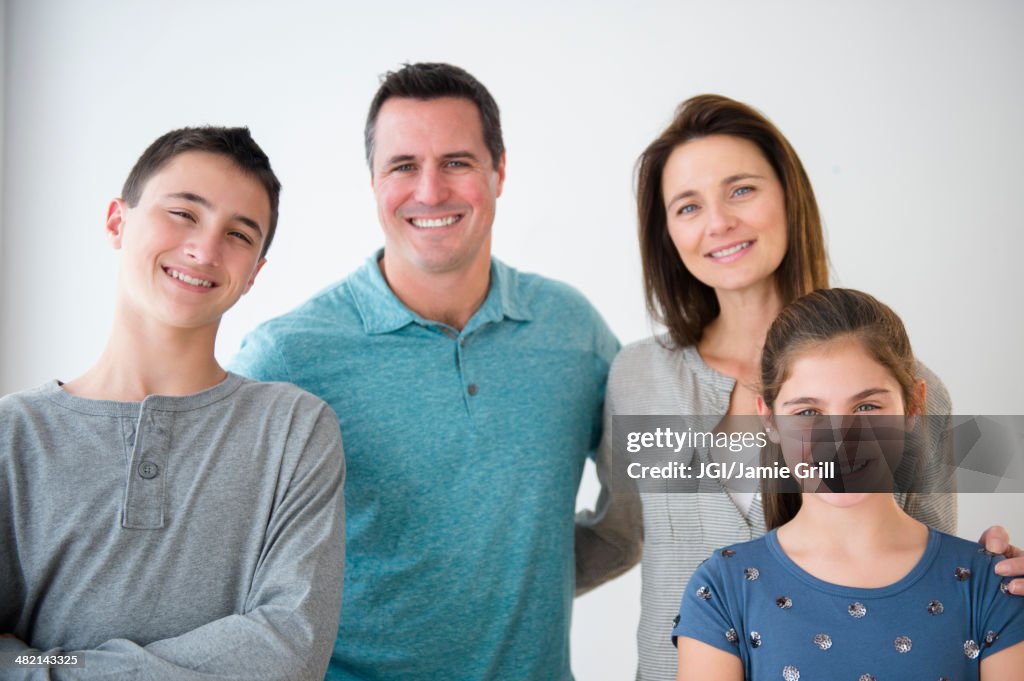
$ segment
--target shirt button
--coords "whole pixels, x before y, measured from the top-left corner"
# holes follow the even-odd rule
[[[146,479],[151,479],[156,477],[159,473],[159,466],[155,463],[148,461],[143,461],[138,468],[138,472],[141,478]]]
[[[478,386],[474,383],[472,383],[467,386],[467,391],[471,396],[475,396],[478,392]]]

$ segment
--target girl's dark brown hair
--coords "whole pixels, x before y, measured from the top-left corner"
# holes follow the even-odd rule
[[[923,407],[917,387],[916,366],[910,342],[903,323],[893,310],[868,294],[850,289],[834,288],[817,290],[798,299],[786,306],[772,324],[767,334],[761,360],[761,394],[766,405],[774,410],[775,401],[783,384],[787,379],[794,360],[809,349],[844,339],[856,340],[872,358],[889,371],[901,386],[905,414],[919,414]],[[798,484],[792,479],[765,480],[760,481],[766,526],[770,530],[791,520],[800,508],[802,498]],[[778,445],[762,448],[762,466],[782,461]]]
[[[678,347],[697,344],[704,329],[720,313],[714,290],[696,279],[684,266],[668,234],[666,209],[662,189],[662,178],[665,165],[673,150],[686,142],[711,135],[726,135],[748,140],[759,148],[776,173],[784,191],[787,226],[787,251],[775,275],[782,303],[787,303],[812,290],[828,286],[828,267],[821,219],[811,184],[797,154],[781,132],[764,115],[747,105],[720,95],[705,94],[688,99],[677,107],[674,119],[665,131],[646,148],[637,161],[637,191],[638,227],[646,302],[651,316],[667,328],[673,343]]]

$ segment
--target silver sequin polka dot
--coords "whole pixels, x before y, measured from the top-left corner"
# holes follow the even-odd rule
[[[776,605],[781,609],[790,609],[792,606],[792,601],[789,597],[785,596],[781,596],[776,599]]]
[[[902,653],[906,653],[910,651],[912,647],[912,642],[910,638],[906,636],[898,636],[894,642],[894,646],[897,652]]]
[[[877,681],[875,676],[874,676],[870,674],[864,674],[859,677],[858,681]]]
[[[944,606],[941,601],[935,600],[930,600],[927,607],[927,612],[931,615],[938,615],[944,613]]]
[[[724,549],[720,552],[722,556],[728,558],[732,557],[736,554],[735,550],[729,549]]]
[[[760,634],[753,630],[750,634],[750,642],[752,647],[756,648],[760,647],[762,642]]]
[[[697,589],[696,594],[699,598],[706,601],[711,599],[711,593],[709,587],[705,586],[702,586]]]
[[[744,570],[745,577],[749,581],[754,581],[758,579],[759,575],[759,571],[757,568],[749,567]]]
[[[866,615],[867,611],[866,607],[862,603],[858,602],[855,602],[850,604],[848,608],[848,612],[851,617],[858,618],[862,618]]]
[[[725,639],[731,643],[738,643],[738,636],[736,631],[732,627],[725,632]]]
[[[969,568],[961,567],[957,567],[954,572],[955,578],[959,581],[965,581],[969,579],[971,575],[971,571]]]
[[[986,634],[984,641],[986,647],[990,647],[998,638],[998,633],[990,630]]]
[[[787,666],[783,668],[782,675],[784,681],[799,681],[800,677],[800,673],[797,667],[791,665],[787,665]]]
[[[829,635],[822,633],[820,633],[814,636],[814,644],[822,650],[828,650],[832,645],[832,641]]]
[[[970,659],[977,659],[980,653],[980,649],[977,643],[973,640],[966,640],[963,646],[964,655]]]

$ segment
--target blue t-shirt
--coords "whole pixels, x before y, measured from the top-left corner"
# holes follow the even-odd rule
[[[416,315],[397,299],[381,275],[376,255],[347,279],[321,292],[296,310],[262,325],[246,338],[232,370],[257,379],[289,381],[327,401],[339,417],[346,458],[346,565],[340,624],[327,679],[466,679],[565,680],[571,678],[568,644],[575,571],[573,543],[575,499],[584,463],[599,441],[604,383],[618,343],[596,311],[578,292],[561,283],[516,271],[493,259],[490,289],[485,301],[461,331]]]
[[[1009,578],[1001,579],[992,568],[1001,557],[988,554],[978,544],[930,529],[926,550],[912,571],[894,584],[880,588],[853,588],[831,584],[808,574],[783,553],[774,530],[761,538],[722,549],[702,564],[687,585],[673,635],[697,639],[741,658],[747,679],[782,679],[789,681],[833,678],[841,670],[848,679],[978,679],[981,658],[1024,640],[1024,600],[1006,593]]]

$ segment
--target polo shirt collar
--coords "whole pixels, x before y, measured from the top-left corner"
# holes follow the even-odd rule
[[[436,323],[421,317],[405,306],[395,295],[386,282],[379,268],[379,261],[383,254],[382,248],[368,259],[364,266],[353,273],[349,280],[350,290],[362,320],[365,332],[369,335],[390,333],[413,323],[430,327]],[[507,318],[518,321],[529,321],[533,318],[530,307],[519,286],[519,273],[492,256],[488,296],[463,329],[463,334],[468,333],[490,322],[495,322]]]

